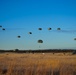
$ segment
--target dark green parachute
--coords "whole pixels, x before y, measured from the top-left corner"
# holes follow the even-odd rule
[[[2,26],[0,24],[0,28],[2,28]]]
[[[38,28],[38,30],[42,30],[42,28]]]
[[[32,34],[32,32],[28,32],[28,34]]]
[[[57,30],[61,30],[61,28],[57,28]]]
[[[5,30],[5,28],[2,28],[2,30]]]
[[[52,30],[52,28],[48,28],[48,30]]]
[[[73,39],[76,40],[76,38]]]
[[[16,37],[21,38],[20,34],[19,36]]]
[[[43,43],[43,40],[39,39],[41,40],[38,40],[38,43]]]

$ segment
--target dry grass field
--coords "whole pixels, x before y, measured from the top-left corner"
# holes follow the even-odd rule
[[[76,55],[66,54],[65,55],[60,53],[61,54],[56,53],[58,54],[47,53],[43,54],[45,53],[33,53],[35,54],[31,53],[1,53],[0,56],[0,75],[76,75]]]

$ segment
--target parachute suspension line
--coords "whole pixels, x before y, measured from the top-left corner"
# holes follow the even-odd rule
[[[39,48],[40,50],[40,46],[39,44]]]

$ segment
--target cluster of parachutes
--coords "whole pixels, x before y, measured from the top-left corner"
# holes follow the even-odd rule
[[[38,42],[39,43],[43,43],[43,40],[39,39]],[[41,31],[42,29],[43,28],[39,28],[37,29]],[[48,28],[48,30],[52,30],[52,28]],[[57,30],[61,30],[61,28],[57,28]],[[28,34],[32,34],[32,32],[28,32]],[[21,38],[20,34],[19,36],[16,37]]]
[[[40,39],[36,42],[40,43],[43,43],[43,40]],[[49,27],[48,29],[49,31],[53,29]],[[41,31],[42,29],[43,28],[39,28],[37,29]],[[60,29],[62,28],[57,28],[58,31],[62,30]],[[29,32],[27,33],[31,35],[32,33],[33,32]],[[21,35],[17,36],[19,38],[22,36],[19,36]],[[73,39],[76,40],[76,38]]]
[[[52,30],[53,29],[49,27],[48,30]],[[38,30],[42,30],[42,28],[38,28]],[[57,28],[57,30],[61,30],[61,28]]]
[[[40,39],[36,42],[40,43],[43,43],[43,40]],[[3,30],[5,30],[5,28],[3,28],[0,24],[0,28]],[[53,29],[49,27],[48,29],[49,31]],[[42,29],[43,28],[39,28],[37,29],[41,31]],[[62,30],[60,29],[62,28],[57,28],[58,31]],[[27,33],[31,35],[32,33],[33,32],[29,32]],[[16,37],[21,38],[21,36],[19,35]],[[76,40],[76,38],[73,39]]]
[[[38,42],[39,43],[43,43],[43,40],[39,39]],[[49,31],[53,29],[49,27],[48,29]],[[38,30],[42,30],[42,28],[38,28]],[[57,28],[57,30],[61,30],[61,28]]]

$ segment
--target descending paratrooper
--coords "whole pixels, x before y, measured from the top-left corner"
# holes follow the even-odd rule
[[[44,40],[39,39],[38,42],[39,44],[44,42],[42,41]],[[40,44],[39,47],[40,49]]]

